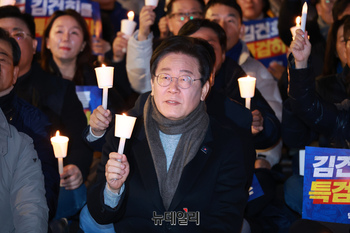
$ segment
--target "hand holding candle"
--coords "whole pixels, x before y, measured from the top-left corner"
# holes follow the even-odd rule
[[[301,29],[304,33],[305,31],[306,23],[307,19],[307,15],[308,7],[306,1],[303,5],[302,11],[301,24]]]
[[[69,138],[68,137],[59,135],[59,131],[57,131],[55,136],[51,138],[51,143],[53,147],[55,156],[58,160],[59,171],[59,175],[63,173],[63,157],[64,159],[67,155],[67,150]]]
[[[134,13],[133,11],[129,11],[127,15],[128,15],[128,19],[125,19],[121,20],[121,32],[123,32],[126,36],[130,37],[133,33],[137,25],[135,21],[133,21],[134,19]]]
[[[248,77],[239,78],[238,81],[240,92],[241,97],[244,98],[245,98],[245,104],[246,108],[250,109],[251,99],[253,96],[254,98],[255,90],[256,78],[254,77],[246,76]]]
[[[103,89],[102,105],[105,110],[107,109],[108,92],[108,88],[112,88],[113,87],[114,67],[107,67],[103,64],[102,63],[102,67],[99,67],[95,68],[96,75],[99,88]]]
[[[118,153],[123,155],[125,143],[126,139],[130,139],[134,126],[136,119],[136,117],[128,116],[124,115],[126,114],[120,115],[121,114],[116,114],[115,117],[115,137],[119,137],[120,139],[118,149]]]

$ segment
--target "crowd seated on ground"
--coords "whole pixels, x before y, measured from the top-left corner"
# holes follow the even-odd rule
[[[205,231],[250,233],[297,232],[339,232],[339,225],[301,219],[303,177],[298,175],[298,159],[294,152],[311,144],[323,147],[348,148],[350,37],[350,4],[348,0],[309,0],[305,32],[297,30],[293,39],[290,30],[301,13],[303,0],[160,0],[157,6],[147,5],[142,1],[95,0],[100,6],[102,30],[92,37],[90,26],[79,12],[72,9],[63,9],[52,12],[43,28],[36,25],[33,16],[23,12],[16,6],[0,6],[0,113],[1,147],[6,148],[0,161],[6,187],[0,205],[12,213],[1,218],[4,231],[61,232],[156,232],[165,230],[199,232]],[[244,38],[246,29],[245,22],[265,19],[278,16],[276,28],[283,43],[288,47],[288,68],[272,62],[266,67],[253,56]],[[87,114],[76,92],[76,86],[98,86],[94,68],[102,64],[114,67],[113,87],[108,90],[107,107],[98,106]],[[124,153],[117,153],[119,140],[114,135],[115,114],[123,113],[138,117],[131,139],[126,142]],[[190,221],[185,229],[176,224],[156,225],[152,218],[171,212],[200,212],[200,225]],[[50,140],[58,130],[69,139],[67,154],[63,161],[63,172],[59,174],[57,161]],[[248,109],[240,95],[238,77],[256,76],[255,94]],[[129,10],[135,11],[136,30],[130,37],[122,31],[120,25]],[[248,201],[250,187],[255,178],[265,194]],[[291,162],[291,169],[280,160]],[[38,35],[43,35],[38,49]],[[342,226],[342,230],[349,231],[348,227]],[[25,180],[18,176],[29,176]],[[29,206],[20,204],[27,201]]]

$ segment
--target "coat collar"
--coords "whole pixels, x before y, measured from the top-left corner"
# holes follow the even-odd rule
[[[151,197],[152,202],[156,205],[159,210],[165,210],[160,193],[159,186],[155,169],[151,154],[145,134],[144,130],[143,128],[137,136],[138,142],[135,141],[132,148],[133,153],[135,157],[136,166],[139,171],[141,176],[142,182],[147,191],[147,196]],[[176,208],[191,189],[198,178],[212,152],[212,142],[213,140],[211,132],[210,125],[209,126],[205,138],[198,151],[194,158],[185,166],[176,191],[170,206],[169,209],[170,211]]]

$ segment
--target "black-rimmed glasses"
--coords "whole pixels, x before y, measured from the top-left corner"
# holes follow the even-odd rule
[[[182,22],[187,18],[190,20],[192,20],[196,18],[200,18],[202,16],[202,12],[196,11],[197,12],[181,13],[174,13],[170,14],[170,18],[174,17],[176,20]]]

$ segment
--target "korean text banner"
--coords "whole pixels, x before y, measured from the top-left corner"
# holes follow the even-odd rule
[[[350,151],[349,149],[322,148],[318,147],[306,147],[305,152],[305,168],[303,194],[303,205],[302,218],[320,221],[350,224]]]
[[[93,2],[89,0],[26,0],[25,7],[25,12],[31,14],[34,18],[36,26],[36,31],[35,36],[38,40],[38,51],[41,47],[41,38],[43,34],[46,24],[49,18],[55,11],[60,10],[73,9],[80,13],[86,21],[91,35],[93,36],[100,37],[102,30],[101,18],[99,6],[98,2]]]
[[[287,60],[286,55],[287,51],[287,47],[282,41],[279,36],[278,31],[278,18],[266,18],[261,20],[253,20],[244,22],[245,28],[245,34],[243,39],[246,43],[253,57],[257,59],[264,64],[265,67],[269,67],[269,64],[273,61],[275,61],[281,65],[287,67]]]

